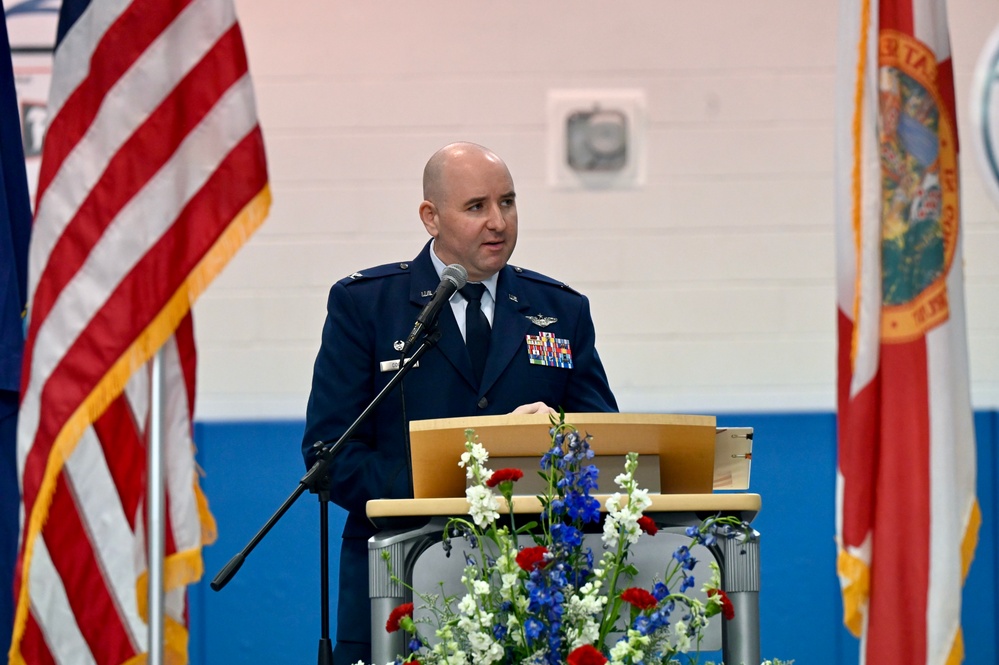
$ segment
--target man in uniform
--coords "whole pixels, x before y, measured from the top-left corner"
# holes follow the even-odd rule
[[[302,447],[308,468],[316,461],[315,442],[335,442],[397,372],[399,352],[423,307],[430,301],[446,265],[460,264],[467,270],[469,286],[483,285],[479,308],[488,325],[466,324],[467,286],[441,309],[438,322],[441,337],[335,455],[330,472],[330,499],[348,511],[341,548],[337,640],[334,658],[336,665],[370,661],[370,606],[368,598],[367,539],[375,533],[364,512],[368,499],[412,497],[407,437],[409,420],[514,413],[554,412],[559,406],[568,412],[609,412],[618,410],[595,346],[595,335],[587,298],[562,283],[535,272],[507,265],[517,241],[518,221],[513,180],[504,162],[489,149],[470,143],[454,143],[433,154],[424,171],[424,199],[418,213],[432,239],[413,261],[389,264],[355,273],[335,284],[330,291],[321,347],[316,361]],[[487,350],[476,367],[465,341],[469,328],[485,330]],[[539,346],[560,351],[555,355],[537,354]]]

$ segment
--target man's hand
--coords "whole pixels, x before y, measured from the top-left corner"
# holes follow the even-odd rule
[[[527,404],[519,406],[510,413],[515,414],[536,414],[540,413],[551,414],[557,414],[558,412],[543,402],[534,402],[536,403]]]

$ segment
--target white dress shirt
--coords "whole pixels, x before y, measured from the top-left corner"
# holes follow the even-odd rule
[[[486,288],[481,299],[481,310],[485,315],[491,327],[494,316],[496,291],[498,280],[498,272],[481,282]],[[465,338],[465,312],[468,303],[458,291],[450,299],[450,304],[463,339]],[[431,245],[430,255],[435,269],[440,278],[446,266],[434,251],[435,240]]]

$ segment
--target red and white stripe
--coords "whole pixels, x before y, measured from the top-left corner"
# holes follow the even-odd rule
[[[195,352],[189,306],[266,216],[270,200],[263,146],[243,44],[231,0],[92,0],[56,48],[50,104],[50,121],[44,149],[29,262],[29,321],[22,383],[17,455],[22,488],[22,539],[16,579],[17,606],[11,663],[120,663],[142,658],[147,649],[144,616],[146,451],[149,429],[149,359],[162,347],[166,402],[165,432],[167,649],[186,661],[186,616],[184,586],[201,575],[200,549],[214,527],[198,485],[191,434],[194,393]]]
[[[839,352],[839,465],[837,483],[838,568],[843,591],[845,622],[862,639],[861,663],[905,662],[939,665],[962,662],[963,650],[960,622],[962,587],[975,545],[980,517],[975,492],[975,442],[970,399],[963,288],[962,234],[958,223],[956,244],[944,282],[948,308],[947,319],[911,340],[884,339],[882,327],[882,178],[877,129],[878,115],[879,36],[885,29],[912,36],[935,54],[940,114],[949,115],[957,151],[953,80],[944,1],[931,0],[844,0],[841,5],[837,143],[837,221]]]

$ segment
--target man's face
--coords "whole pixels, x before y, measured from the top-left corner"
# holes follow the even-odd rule
[[[442,193],[436,202],[425,202],[421,207],[421,217],[428,231],[436,240],[434,248],[437,255],[445,264],[458,263],[467,269],[470,282],[486,280],[506,265],[516,245],[518,220],[513,182],[506,165],[492,154],[470,151],[453,156],[447,164],[442,174]]]

